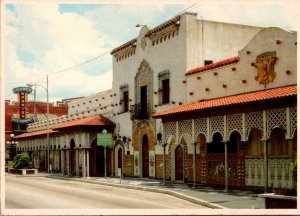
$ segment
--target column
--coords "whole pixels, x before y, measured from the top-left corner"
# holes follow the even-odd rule
[[[82,172],[82,177],[86,178],[86,150],[84,147],[83,152],[83,157]]]
[[[70,149],[66,149],[66,159],[67,165],[66,163],[67,167],[66,166],[67,170],[67,175],[70,176],[71,176],[70,169],[70,164],[71,166],[70,161],[70,151],[71,153]]]
[[[268,155],[267,140],[263,139],[265,140],[261,140],[263,141],[264,151],[264,177],[265,179],[264,192],[267,193],[268,183],[268,161],[267,159]]]
[[[61,161],[60,162],[61,172],[64,176],[64,169],[65,157],[64,150],[60,150],[61,152]]]
[[[90,171],[89,162],[89,149],[87,149],[87,157],[86,168],[87,166],[86,171],[86,176],[89,177],[89,169]]]
[[[193,144],[194,149],[193,154],[193,186],[195,189],[196,185],[196,146],[197,144],[195,140],[195,121],[196,120],[192,119],[192,141],[194,145]]]
[[[163,185],[165,185],[166,175],[166,171],[165,156],[165,151],[166,143],[161,144],[163,145]],[[164,140],[163,141],[164,143]]]
[[[194,142],[196,143],[192,143],[194,144],[193,159],[193,186],[195,189],[196,185],[196,150],[197,142]]]
[[[76,176],[79,176],[79,149],[77,149],[79,148],[75,149],[75,160],[76,172]]]
[[[225,156],[225,192],[228,192],[228,165],[227,150],[227,142],[224,142]]]

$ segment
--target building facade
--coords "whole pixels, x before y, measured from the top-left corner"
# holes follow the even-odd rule
[[[69,113],[67,117],[53,119],[51,123],[50,154],[55,155],[55,171],[70,175],[91,176],[104,176],[104,169],[94,164],[104,164],[104,148],[106,152],[105,162],[107,174],[118,177],[121,168],[121,175],[143,178],[155,178],[175,181],[214,184],[223,186],[254,187],[266,187],[282,185],[293,187],[291,174],[287,172],[287,167],[294,158],[296,146],[296,57],[297,49],[295,32],[289,32],[276,28],[264,28],[199,20],[195,14],[186,13],[169,20],[154,28],[142,27],[138,37],[112,50],[113,66],[113,88],[107,91],[69,103]],[[18,147],[20,151],[45,151],[46,143],[46,122],[38,122],[28,127],[30,133],[18,137],[20,143]],[[104,130],[112,132],[113,138],[111,146],[107,148],[97,143],[96,135]]]

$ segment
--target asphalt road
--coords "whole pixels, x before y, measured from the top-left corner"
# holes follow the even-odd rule
[[[165,194],[136,190],[86,183],[41,177],[5,176],[5,208],[8,209],[106,209],[110,208],[117,209],[201,209],[208,208],[203,206],[193,203]]]

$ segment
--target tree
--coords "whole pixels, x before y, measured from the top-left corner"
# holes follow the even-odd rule
[[[16,155],[14,159],[14,163],[13,167],[17,169],[29,168],[30,164],[30,158],[25,154],[20,154]]]

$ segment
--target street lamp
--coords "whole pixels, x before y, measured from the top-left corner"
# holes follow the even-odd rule
[[[14,141],[14,134],[10,134],[10,140],[6,142],[9,146],[10,144],[10,150],[9,154],[10,156],[10,160],[13,160],[16,155],[16,145],[19,143],[16,141]]]
[[[144,26],[146,25],[137,24],[136,27],[139,27]]]
[[[34,93],[34,116],[35,120],[37,120],[36,111],[36,86],[39,86],[45,90],[47,95],[47,138],[46,142],[47,150],[47,170],[48,174],[50,172],[49,161],[50,156],[49,153],[49,96],[48,79],[48,74],[46,77],[46,81],[47,83],[46,88],[36,83],[34,84],[27,84],[27,86],[32,87],[33,85],[35,86]]]
[[[165,158],[165,148],[167,144],[168,143],[163,143],[162,139],[162,135],[160,132],[157,134],[157,138],[158,144],[159,144],[163,146],[163,185],[167,184],[166,183],[165,180],[166,182],[166,173]]]

